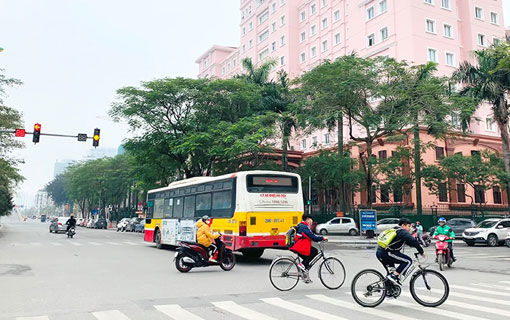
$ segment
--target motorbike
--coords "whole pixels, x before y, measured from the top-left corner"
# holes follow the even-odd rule
[[[68,231],[66,233],[68,238],[73,238],[73,237],[75,234],[75,227],[73,226],[74,227],[70,227]]]
[[[441,271],[445,268],[445,264],[446,265],[450,268],[453,262],[450,258],[450,251],[448,247],[448,242],[446,241],[450,239],[451,238],[445,235],[438,235],[434,238],[438,241],[435,242],[435,246],[437,262]]]
[[[216,239],[217,253],[216,262],[209,261],[209,256],[207,248],[195,242],[181,241],[174,257],[175,265],[178,271],[185,273],[196,267],[205,267],[218,265],[225,271],[229,271],[233,269],[235,265],[235,257],[232,250],[228,249],[220,239]]]
[[[424,247],[428,247],[431,243],[431,237],[429,232],[425,232],[423,233],[422,234],[422,238],[424,245]],[[418,239],[417,232],[417,230],[413,228],[412,235],[415,239]]]

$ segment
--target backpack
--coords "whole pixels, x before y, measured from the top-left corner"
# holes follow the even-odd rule
[[[286,234],[285,243],[287,248],[291,248],[296,242],[296,237],[299,224],[298,225],[290,227]]]
[[[384,230],[379,236],[378,235],[377,242],[378,244],[381,248],[386,249],[391,243],[396,236],[397,234],[397,230],[393,228],[392,228]]]

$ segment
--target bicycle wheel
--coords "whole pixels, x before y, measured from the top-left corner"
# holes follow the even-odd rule
[[[319,272],[318,276],[324,286],[329,289],[336,289],[340,288],[343,284],[345,280],[346,272],[345,274],[345,269],[343,265],[339,259],[332,257],[330,257],[323,260],[319,267]]]
[[[287,291],[292,289],[296,286],[300,279],[301,275],[299,271],[296,263],[293,259],[287,258],[278,258],[271,265],[269,274],[271,283],[275,288],[281,291]]]
[[[415,301],[424,306],[429,307],[436,307],[445,302],[449,294],[449,285],[445,277],[439,272],[432,270],[423,270],[415,273],[410,280],[410,291]]]
[[[375,307],[382,303],[385,298],[386,294],[386,285],[384,277],[381,273],[376,270],[371,269],[367,269],[360,272],[355,276],[352,282],[351,287],[351,292],[354,299],[357,303],[364,307]]]

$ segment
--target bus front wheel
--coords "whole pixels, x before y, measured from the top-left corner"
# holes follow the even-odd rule
[[[255,259],[259,258],[263,255],[264,251],[264,248],[253,248],[249,249],[245,249],[241,250],[243,257],[250,259]]]

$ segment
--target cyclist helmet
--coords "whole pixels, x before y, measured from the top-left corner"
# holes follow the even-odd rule
[[[420,221],[416,221],[416,225],[420,225]]]
[[[444,217],[440,217],[438,220],[438,223],[442,223],[440,222],[446,223],[446,219]]]

